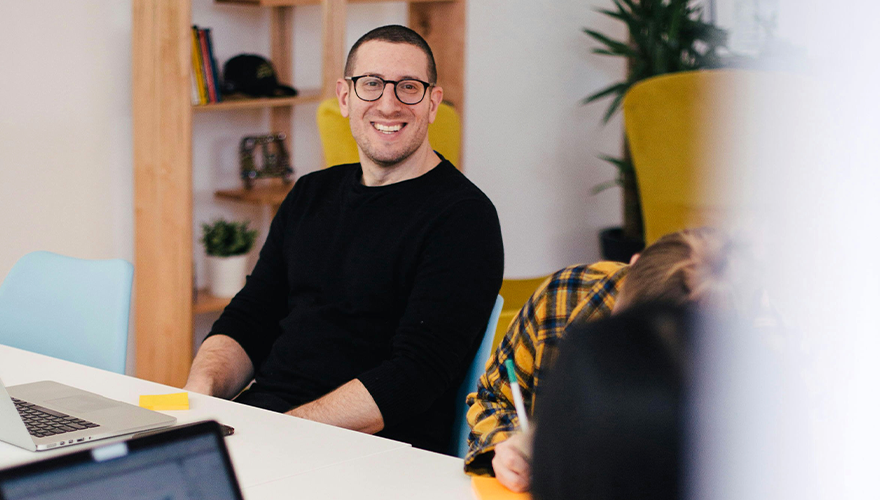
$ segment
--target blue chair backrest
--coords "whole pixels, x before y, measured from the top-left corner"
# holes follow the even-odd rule
[[[450,450],[450,454],[464,459],[468,449],[467,440],[470,429],[466,419],[466,415],[469,408],[466,402],[467,395],[476,391],[479,378],[485,371],[485,366],[491,354],[493,341],[498,321],[504,301],[500,294],[496,299],[495,305],[489,319],[483,339],[477,352],[456,395],[456,410]]]
[[[27,254],[18,260],[0,286],[0,344],[6,345],[115,372],[124,374],[126,357],[133,266],[125,260],[84,260],[42,251]]]

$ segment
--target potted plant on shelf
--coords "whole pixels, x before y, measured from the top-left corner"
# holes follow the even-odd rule
[[[614,97],[603,117],[603,123],[607,123],[621,108],[623,98],[631,86],[644,79],[663,74],[706,68],[721,67],[719,50],[726,45],[727,35],[725,31],[703,20],[702,7],[687,0],[612,0],[615,9],[598,9],[598,12],[624,23],[628,33],[627,41],[615,40],[594,30],[583,28],[585,34],[602,45],[591,51],[596,54],[626,58],[627,64],[626,78],[588,96],[581,101],[583,105],[608,97]],[[630,256],[644,247],[644,232],[637,180],[625,140],[621,158],[604,155],[600,157],[615,166],[617,173],[616,179],[594,186],[594,194],[614,186],[623,187],[623,228],[607,228],[601,234],[604,259],[628,261]]]
[[[219,297],[232,297],[244,286],[247,269],[247,255],[253,247],[258,232],[248,228],[248,222],[230,222],[223,219],[217,219],[212,224],[202,223],[202,241],[207,255],[209,286],[210,294]]]

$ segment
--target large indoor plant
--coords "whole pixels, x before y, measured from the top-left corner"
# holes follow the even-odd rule
[[[209,287],[211,294],[218,297],[230,297],[235,295],[244,285],[247,269],[247,260],[248,254],[253,247],[258,232],[248,228],[248,222],[232,222],[217,218],[212,224],[202,223],[202,240],[207,256]]]
[[[720,48],[726,46],[727,32],[703,20],[702,5],[686,0],[612,0],[615,9],[599,9],[598,11],[625,24],[627,31],[627,40],[617,40],[591,29],[582,29],[586,34],[602,45],[592,50],[596,54],[626,58],[627,63],[626,78],[594,93],[583,99],[582,104],[588,104],[604,98],[613,98],[603,117],[603,123],[607,123],[621,108],[623,98],[631,86],[644,79],[663,74],[721,66]],[[621,232],[624,246],[637,250],[644,237],[644,231],[636,177],[625,140],[622,157],[601,156],[617,168],[616,179],[596,186],[594,193],[613,186],[621,186],[623,190],[623,226]],[[606,259],[625,260],[623,256],[605,254]]]

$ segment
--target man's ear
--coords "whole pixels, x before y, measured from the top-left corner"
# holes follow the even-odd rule
[[[346,118],[349,118],[348,102],[350,95],[350,88],[347,81],[343,79],[338,79],[336,83],[336,94],[342,116]]]
[[[431,88],[429,98],[430,106],[429,119],[429,123],[434,123],[441,101],[442,102],[443,97],[443,90],[440,86],[435,86]]]
[[[632,265],[637,261],[640,256],[640,253],[635,253],[631,258],[629,264]]]

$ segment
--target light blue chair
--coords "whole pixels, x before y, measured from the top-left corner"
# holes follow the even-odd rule
[[[467,395],[477,390],[478,379],[485,370],[485,366],[491,354],[496,328],[503,305],[505,299],[498,295],[485,332],[483,339],[477,352],[456,395],[456,408],[455,419],[453,424],[452,441],[449,453],[463,459],[468,449],[467,440],[470,428],[465,417],[469,408],[466,402]]]
[[[133,266],[125,260],[87,260],[69,257],[45,251],[38,251],[27,254],[18,260],[0,286],[0,344],[6,345],[118,373],[125,373]]]

